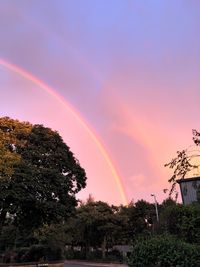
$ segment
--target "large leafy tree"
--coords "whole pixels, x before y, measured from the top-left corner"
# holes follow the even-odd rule
[[[86,204],[82,204],[77,210],[75,218],[72,218],[71,223],[72,228],[70,227],[69,229],[72,235],[72,244],[80,246],[84,249],[86,258],[87,258],[91,247],[95,248],[102,247],[102,256],[104,259],[105,255],[106,248],[112,241],[113,235],[115,231],[117,222],[118,222],[115,213],[116,208],[114,206],[110,206],[106,203],[101,201],[97,201],[97,202],[89,200]]]
[[[76,195],[86,184],[86,176],[85,171],[80,165],[78,161],[68,147],[64,142],[58,132],[52,130],[41,125],[33,125],[29,123],[11,119],[6,116],[0,119],[0,213],[0,234],[7,217],[13,218],[13,222],[17,225],[27,229],[31,229],[36,228],[46,223],[48,224],[62,220],[68,217],[74,209],[77,203]]]
[[[155,209],[154,205],[144,200],[138,200],[134,205],[132,202],[127,206],[122,206],[119,211],[118,215],[121,221],[121,225],[122,229],[119,231],[118,238],[118,243],[123,244],[129,244],[134,243],[136,239],[140,236],[145,236],[150,234],[152,230],[151,227],[153,223],[154,225],[156,221],[155,214]]]

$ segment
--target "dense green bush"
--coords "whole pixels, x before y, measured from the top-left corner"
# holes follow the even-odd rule
[[[179,205],[174,205],[166,207],[162,212],[160,215],[160,222],[159,226],[161,231],[159,232],[166,232],[169,234],[174,235],[188,243],[195,243],[200,244],[200,205],[198,204],[184,205],[177,204]]]
[[[196,245],[189,244],[182,241],[169,236],[162,236],[160,237],[154,237],[147,240],[139,240],[135,245],[133,251],[128,259],[128,263],[130,267],[200,267],[200,247]]]

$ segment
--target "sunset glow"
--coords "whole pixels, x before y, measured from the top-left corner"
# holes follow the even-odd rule
[[[2,0],[0,14],[0,116],[9,116],[13,118],[43,124],[58,131],[85,169],[88,177],[87,186],[78,196],[85,201],[90,193],[95,199],[120,204],[126,204],[132,200],[145,199],[152,202],[152,192],[160,202],[166,197],[162,190],[168,187],[168,180],[172,172],[163,165],[176,155],[176,151],[189,146],[192,142],[192,128],[200,130],[199,116],[200,76],[200,41],[199,32],[200,22],[199,15],[200,3],[192,1],[148,1],[88,0],[55,1],[51,0],[30,0],[10,1]]]
[[[19,75],[20,75],[26,79],[30,80],[32,82],[52,96],[61,103],[74,118],[76,120],[77,120],[87,133],[98,148],[111,171],[112,176],[111,179],[114,178],[117,187],[120,193],[121,199],[121,203],[124,204],[128,204],[128,200],[125,193],[123,186],[121,183],[120,177],[117,172],[108,154],[105,149],[101,143],[98,139],[97,134],[94,134],[92,131],[83,120],[76,110],[76,112],[75,112],[67,101],[60,96],[59,95],[56,91],[26,71],[17,66],[10,63],[2,59],[0,59],[0,65],[4,66],[10,70],[15,72]]]

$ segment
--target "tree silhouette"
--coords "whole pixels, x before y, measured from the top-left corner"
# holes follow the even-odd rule
[[[168,163],[163,166],[173,169],[173,173],[168,182],[172,184],[170,189],[169,194],[170,198],[174,193],[175,195],[175,199],[177,199],[178,195],[176,188],[177,180],[180,179],[184,179],[186,176],[191,170],[198,169],[199,165],[192,163],[192,159],[195,157],[200,156],[199,154],[194,154],[190,155],[189,153],[189,149],[185,149],[181,151],[177,151],[177,156],[174,158]],[[193,137],[193,141],[195,146],[199,146],[200,144],[200,134],[197,130],[193,129],[192,131]],[[167,192],[168,190],[169,189],[164,189],[164,192]]]
[[[59,133],[41,125],[33,125],[29,123],[11,119],[7,117],[0,118],[0,156],[1,154],[0,164],[0,233],[7,217],[12,217],[14,224],[24,229],[29,229],[36,228],[46,223],[48,224],[62,220],[70,216],[71,212],[75,209],[77,202],[75,195],[86,185],[86,176],[85,171],[80,165],[78,161],[68,147],[63,141]]]

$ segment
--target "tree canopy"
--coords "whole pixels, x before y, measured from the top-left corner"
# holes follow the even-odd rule
[[[77,204],[76,195],[80,190],[86,186],[86,173],[63,140],[59,133],[41,125],[33,125],[27,122],[22,122],[6,117],[0,118],[0,192],[0,233],[7,216],[12,217],[15,224],[24,227],[38,227],[45,223],[56,222],[69,216]]]

